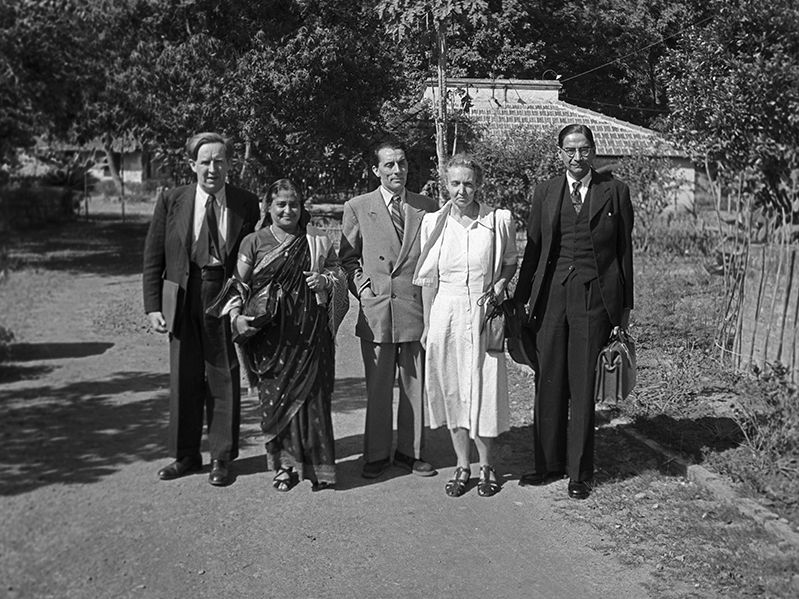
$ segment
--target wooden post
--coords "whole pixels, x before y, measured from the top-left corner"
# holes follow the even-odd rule
[[[446,108],[447,82],[446,73],[447,57],[446,32],[445,34],[446,21],[440,19],[437,23],[437,32],[438,61],[437,68],[439,94],[437,115],[435,120],[436,130],[436,148],[438,161],[439,181],[439,204],[442,205],[447,201],[444,187],[447,139],[447,112]]]

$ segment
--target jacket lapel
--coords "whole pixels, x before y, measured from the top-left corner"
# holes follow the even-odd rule
[[[423,217],[426,212],[425,210],[417,206],[417,203],[411,193],[406,191],[406,197],[404,217],[405,224],[404,229],[404,233],[401,247],[394,270],[399,267],[408,255],[419,232]]]
[[[179,235],[188,255],[191,255],[193,236],[194,201],[196,193],[196,183],[186,187],[179,199],[179,203],[176,207],[175,212],[175,229]]]
[[[378,230],[385,232],[388,243],[387,247],[390,249],[394,256],[398,256],[401,250],[401,244],[386,206],[379,188],[372,193],[370,200],[368,209],[370,217],[374,222]]]
[[[244,218],[242,213],[244,212],[241,199],[234,188],[226,186],[226,199],[228,211],[227,219],[226,248],[234,247],[241,231]]]
[[[589,189],[590,195],[590,202],[589,223],[593,221],[594,217],[600,212],[611,198],[611,187],[603,181],[595,185],[591,185]],[[595,173],[592,179],[596,177]]]

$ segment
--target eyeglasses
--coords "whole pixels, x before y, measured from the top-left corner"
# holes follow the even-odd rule
[[[587,157],[594,147],[565,148],[561,147],[560,150],[570,157],[574,157],[575,153],[578,151],[581,157]]]

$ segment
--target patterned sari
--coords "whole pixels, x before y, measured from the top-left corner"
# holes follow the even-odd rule
[[[331,408],[335,364],[333,336],[328,325],[327,307],[318,304],[315,293],[308,288],[303,271],[310,270],[310,253],[306,236],[301,234],[269,250],[254,264],[251,276],[249,297],[253,298],[271,282],[279,284],[283,291],[277,317],[242,344],[249,368],[257,374],[261,412],[261,427],[266,437],[267,458],[272,469],[293,467],[300,477],[314,482],[335,483],[335,460]]]

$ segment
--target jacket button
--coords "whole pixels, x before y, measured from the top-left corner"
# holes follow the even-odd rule
[[[397,297],[395,293],[392,293],[391,296],[392,299],[396,299],[396,297]]]
[[[379,260],[383,261],[384,259],[384,257],[383,256],[379,256]]]

